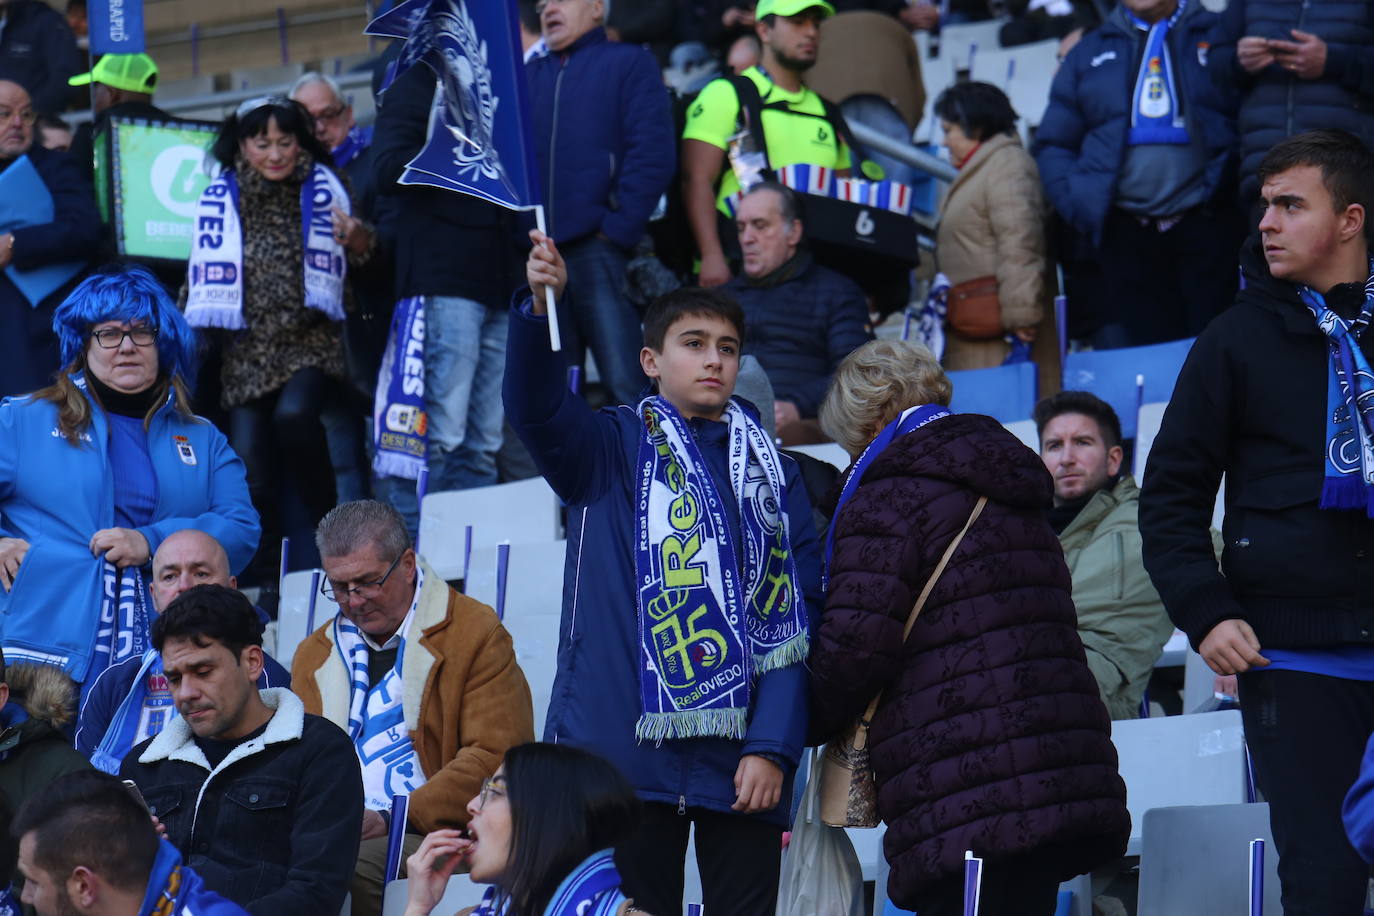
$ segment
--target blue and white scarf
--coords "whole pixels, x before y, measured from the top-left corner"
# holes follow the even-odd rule
[[[1137,28],[1148,33],[1133,93],[1128,141],[1129,145],[1166,144],[1189,144],[1190,138],[1178,88],[1178,81],[1167,39],[1170,30],[1184,14],[1188,0],[1181,0],[1176,10],[1169,18],[1150,25],[1127,11],[1126,15]]]
[[[369,127],[361,127],[357,125],[350,129],[343,142],[330,152],[336,169],[343,169],[369,148],[373,138],[373,129]]]
[[[206,888],[200,876],[182,861],[180,853],[167,839],[163,838],[158,843],[158,850],[137,916],[247,916],[247,912],[235,904]]]
[[[407,642],[407,632],[421,593],[423,573],[417,569],[415,596],[409,614],[398,633],[399,647],[393,668],[373,687],[369,689],[368,649],[360,629],[340,613],[334,620],[334,640],[350,672],[351,684],[348,731],[357,752],[362,770],[366,808],[373,810],[390,810],[393,796],[409,794],[425,784],[426,779],[404,720],[402,671]]]
[[[379,475],[418,480],[420,470],[425,467],[427,452],[427,419],[425,395],[425,310],[423,297],[410,297],[397,302],[374,396],[374,452],[373,469]]]
[[[581,862],[560,884],[543,912],[543,916],[613,916],[628,899],[620,890],[621,878],[614,864],[613,850],[604,848]],[[488,888],[481,901],[473,911],[472,916],[503,916],[509,911],[511,900],[497,885]]]
[[[169,719],[176,717],[178,713],[167,688],[160,655],[155,649],[149,648],[144,654],[140,668],[129,693],[121,702],[90,759],[95,768],[111,774],[118,774],[124,757],[139,742],[160,733]],[[163,686],[158,692],[150,688],[153,679],[159,679]]]
[[[764,428],[733,400],[726,404],[729,467],[740,518],[740,544],[735,543],[723,503],[688,424],[666,399],[655,395],[639,403],[637,413],[647,428],[638,453],[636,564],[642,712],[635,729],[639,741],[714,736],[743,739],[755,677],[805,660],[809,647],[808,621],[789,538],[784,479],[780,458]]]
[[[1328,340],[1329,368],[1327,398],[1324,479],[1320,502],[1322,509],[1364,509],[1369,517],[1374,517],[1374,372],[1358,343],[1374,312],[1374,259],[1370,260],[1371,275],[1365,285],[1365,300],[1358,317],[1349,322],[1327,307],[1324,296],[1309,287],[1300,287],[1299,295],[1314,317],[1319,328]]]
[[[141,657],[150,647],[151,604],[140,567],[130,567],[121,569],[108,562],[103,562],[101,607],[95,646],[86,675],[81,685],[80,698],[82,702],[100,674],[113,665],[134,657]]]
[[[234,169],[227,169],[205,189],[197,205],[192,246],[188,268],[188,296],[185,315],[191,326],[241,330],[247,328],[243,313],[243,244],[238,182]],[[336,322],[344,320],[343,300],[347,258],[342,245],[334,238],[332,207],[351,212],[349,196],[333,170],[315,162],[308,180],[303,183],[300,202],[304,235],[303,256],[303,282],[306,307],[320,311]]]
[[[951,415],[951,410],[937,405],[918,405],[907,409],[881,431],[856,460],[842,489],[828,529],[823,560],[823,587],[828,589],[831,560],[833,551],[836,525],[846,504],[858,488],[869,465],[898,437],[921,428],[934,421]]]

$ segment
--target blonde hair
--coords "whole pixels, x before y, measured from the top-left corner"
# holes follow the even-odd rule
[[[857,455],[882,428],[907,408],[918,405],[949,405],[952,394],[952,384],[932,352],[924,346],[894,339],[869,341],[846,356],[836,371],[819,413],[821,428],[852,455]]]

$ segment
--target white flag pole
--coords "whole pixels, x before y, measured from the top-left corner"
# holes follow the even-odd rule
[[[561,350],[561,338],[554,292],[551,287],[545,286],[545,302],[548,316],[550,345],[552,351],[557,352]],[[540,232],[547,235],[544,207],[540,204],[534,207],[537,227]]]

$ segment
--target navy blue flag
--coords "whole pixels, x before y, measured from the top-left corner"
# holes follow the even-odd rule
[[[408,164],[398,183],[405,185],[428,185],[471,195],[511,209],[530,209],[540,203],[530,136],[528,99],[515,3],[488,0],[406,0],[369,23],[365,34],[405,39],[405,44],[386,85],[417,63],[428,65],[438,79],[426,143],[419,154]]]
[[[143,0],[89,0],[88,12],[89,45],[92,55],[141,53],[145,51],[143,11]]]

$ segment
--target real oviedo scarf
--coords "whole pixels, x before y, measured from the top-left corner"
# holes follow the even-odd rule
[[[724,504],[687,423],[667,400],[657,395],[643,400],[636,410],[646,429],[638,451],[635,511],[637,515],[636,557],[642,714],[635,728],[638,741],[713,736],[743,739],[755,679],[764,672],[802,662],[809,649],[808,621],[789,538],[784,477],[779,457],[765,430],[732,399],[722,416],[728,427],[728,456],[731,484],[739,509],[739,544],[731,529]]]
[[[366,808],[373,810],[390,810],[393,795],[408,795],[425,784],[426,779],[404,719],[403,700],[404,688],[402,675],[410,625],[423,588],[423,572],[417,569],[415,594],[410,611],[398,634],[399,645],[394,665],[375,686],[369,687],[369,653],[360,629],[340,613],[333,623],[335,643],[350,673],[351,689],[347,732],[354,743],[362,770]]]
[[[620,891],[621,878],[615,866],[611,848],[594,853],[577,866],[559,885],[543,912],[543,916],[615,916],[628,898]],[[493,886],[488,889],[479,905],[474,910],[471,916],[504,916],[510,910],[510,899],[499,887]]]
[[[374,396],[374,470],[378,475],[415,479],[426,465],[427,447],[427,414],[425,394],[425,301],[424,297],[406,297],[396,304]]]
[[[1145,46],[1133,92],[1128,141],[1130,145],[1162,144],[1188,144],[1190,138],[1181,104],[1178,77],[1167,41],[1169,31],[1185,13],[1188,0],[1180,0],[1178,7],[1171,16],[1152,25],[1127,12],[1129,18],[1136,28],[1146,32]]]
[[[1320,502],[1322,509],[1364,509],[1369,517],[1374,517],[1374,373],[1358,343],[1374,312],[1374,259],[1370,259],[1370,276],[1365,285],[1365,300],[1357,317],[1352,321],[1347,321],[1328,307],[1322,295],[1308,287],[1300,287],[1299,295],[1328,341],[1329,368],[1327,398],[1324,479]]]
[[[243,248],[238,181],[234,169],[227,169],[206,188],[198,202],[188,272],[188,298],[184,315],[192,326],[240,330],[247,328],[244,317]],[[315,162],[307,180],[302,184],[300,205],[303,225],[303,282],[306,307],[320,311],[336,322],[344,320],[343,297],[347,258],[343,248],[334,237],[331,210],[334,206],[350,213],[349,195],[333,171]]]
[[[907,409],[881,431],[859,456],[843,486],[826,537],[823,572],[823,588],[828,589],[831,559],[833,550],[836,525],[846,504],[858,488],[868,467],[897,437],[921,428],[934,421],[951,415],[951,410],[937,405],[918,405]]]

